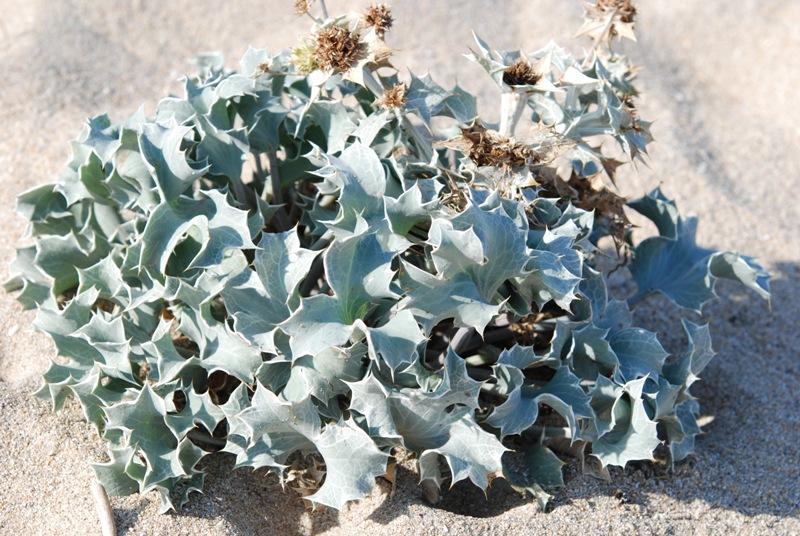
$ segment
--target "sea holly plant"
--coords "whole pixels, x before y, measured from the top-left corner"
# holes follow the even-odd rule
[[[94,464],[97,477],[112,496],[158,490],[165,510],[203,484],[202,459],[219,451],[235,457],[236,467],[268,468],[313,504],[338,508],[369,493],[401,452],[415,457],[421,482],[433,489],[467,479],[485,490],[497,477],[546,504],[546,487],[562,485],[562,449],[595,462],[595,472],[664,454],[672,464],[692,453],[700,406],[689,390],[714,354],[707,326],[684,320],[687,348],[668,354],[654,333],[636,326],[632,306],[658,292],[682,309],[697,310],[714,295],[716,279],[734,279],[767,299],[769,277],[750,257],[704,249],[695,243],[696,220],[681,217],[674,202],[658,189],[632,201],[615,193],[618,167],[646,158],[650,124],[638,117],[633,67],[611,48],[617,37],[632,37],[636,9],[628,1],[604,0],[588,6],[584,32],[595,44],[579,58],[552,43],[532,52],[496,51],[477,36],[468,57],[496,83],[500,98],[499,124],[483,120],[474,97],[458,86],[447,89],[427,75],[402,75],[391,66],[391,49],[383,40],[393,21],[387,5],[372,6],[363,14],[329,17],[323,3],[296,2],[298,11],[313,19],[311,34],[286,53],[249,49],[236,73],[216,54],[199,57],[196,74],[185,78],[185,95],[164,97],[150,116],[142,111],[119,123],[103,115],[91,118],[72,145],[72,157],[58,181],[20,194],[16,210],[30,223],[5,287],[36,312],[35,327],[51,336],[57,351],[38,394],[59,410],[71,393],[108,446],[108,461]],[[638,292],[626,302],[609,294],[605,257],[624,259]],[[631,238],[631,210],[653,223],[659,234],[637,242]]]

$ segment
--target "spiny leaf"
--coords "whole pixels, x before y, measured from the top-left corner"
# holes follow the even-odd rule
[[[769,297],[769,275],[751,259],[729,252],[718,252],[698,247],[695,242],[697,220],[693,217],[683,221],[668,210],[671,205],[665,201],[660,191],[654,191],[648,198],[632,205],[658,225],[663,235],[646,239],[636,247],[630,269],[638,288],[638,295],[632,299],[635,301],[651,292],[661,292],[679,306],[700,311],[704,303],[716,296],[715,285],[718,277],[739,282],[752,289],[765,299]]]
[[[254,248],[247,224],[247,213],[234,207],[229,203],[225,192],[212,191],[198,193],[198,199],[191,199],[184,197],[177,198],[170,204],[161,204],[151,214],[143,233],[140,266],[154,273],[164,273],[171,254],[192,228],[197,229],[200,237],[199,250],[187,263],[188,267],[206,268],[220,263],[226,250],[234,248],[242,249]]]
[[[410,311],[406,310],[401,310],[394,315],[384,324],[378,327],[370,328],[358,320],[356,326],[365,332],[369,346],[369,357],[376,362],[387,365],[392,376],[395,370],[401,370],[415,361],[418,357],[418,347],[425,337]]]
[[[280,328],[290,336],[292,354],[297,357],[305,355],[315,355],[329,347],[342,346],[349,340],[353,327],[344,316],[344,312],[338,299],[327,295],[319,295],[303,299],[299,308],[287,320],[280,324]]]
[[[391,395],[387,387],[372,374],[367,374],[359,382],[346,382],[351,391],[350,410],[356,412],[362,416],[366,422],[366,427],[369,434],[379,445],[383,443],[394,444],[399,444],[402,437],[396,429],[391,413],[389,399]]]
[[[485,490],[494,478],[502,474],[502,456],[507,450],[495,436],[485,431],[467,420],[460,420],[453,423],[449,428],[446,442],[438,447],[425,450],[420,456],[419,466],[423,467],[428,463],[428,459],[440,455],[444,457],[451,471],[451,485],[461,480],[468,478],[477,486]],[[421,472],[420,478],[425,479],[426,475]]]
[[[526,443],[522,448],[524,465],[524,469],[521,473],[507,463],[504,466],[503,475],[514,489],[524,495],[530,495],[536,499],[541,511],[546,511],[547,504],[552,497],[542,489],[542,486],[564,486],[562,468],[565,464],[547,447],[538,441],[534,443]]]
[[[121,145],[118,134],[113,127],[107,115],[104,114],[87,120],[86,126],[82,134],[79,138],[80,142],[92,148],[103,164],[108,163],[112,156]]]
[[[295,360],[291,365],[291,370],[287,383],[282,392],[282,396],[289,401],[299,401],[311,396],[324,405],[334,401],[335,397],[348,391],[347,383],[362,379],[367,368],[366,357],[367,352],[365,347],[359,343],[347,349],[337,348],[328,348],[312,356],[306,356]]]
[[[241,180],[243,166],[246,155],[249,150],[249,144],[244,129],[235,129],[225,130],[219,129],[209,122],[201,117],[198,121],[198,125],[203,131],[203,139],[197,146],[196,152],[199,159],[207,164],[207,173],[226,177],[232,181],[237,182]]]
[[[384,251],[374,234],[365,234],[340,241],[330,246],[325,254],[325,269],[326,277],[340,305],[345,320],[350,323],[363,316],[375,299],[397,297],[390,287],[394,274],[389,265],[389,261],[394,257],[394,253]]]
[[[164,400],[150,389],[149,385],[145,384],[134,401],[119,404],[105,409],[108,420],[107,429],[122,429],[126,438],[126,445],[138,449],[146,462],[147,466],[146,471],[140,484],[143,492],[154,487],[165,480],[188,475],[202,455],[201,451],[187,440],[179,441],[165,422],[166,408]]]
[[[328,101],[318,100],[310,105],[305,115],[311,121],[319,125],[323,132],[328,143],[327,152],[332,154],[342,151],[346,144],[347,137],[357,128],[350,115],[346,107],[339,101]]]
[[[429,74],[419,77],[411,73],[411,79],[406,96],[406,104],[405,108],[410,112],[416,112],[427,125],[430,121],[432,116],[437,115],[444,105],[447,98],[450,97],[450,93],[433,81]]]
[[[508,367],[515,387],[504,402],[493,411],[485,421],[488,425],[500,430],[501,437],[519,434],[535,423],[539,413],[539,404],[547,405],[563,416],[567,422],[573,437],[577,438],[579,434],[577,418],[594,416],[588,398],[580,386],[578,378],[566,367],[559,368],[553,378],[545,386],[538,387],[523,385],[523,375],[521,371],[508,365],[495,365],[499,367]]]
[[[608,339],[611,348],[615,354],[619,363],[621,376],[628,382],[649,374],[654,377],[661,374],[663,364],[668,355],[656,338],[656,334],[640,328],[629,328],[617,332]]]
[[[479,292],[472,278],[467,273],[459,273],[451,279],[435,276],[404,262],[400,280],[409,300],[403,304],[423,326],[425,333],[429,333],[438,322],[451,317],[457,327],[474,327],[480,333],[485,327],[500,311],[500,305],[487,302]]]
[[[176,437],[183,438],[195,425],[200,424],[209,432],[213,432],[220,421],[225,418],[225,414],[213,401],[208,391],[199,395],[194,389],[190,390],[182,391],[185,395],[186,403],[185,407],[179,413],[166,415],[165,421],[167,425]]]
[[[193,168],[186,159],[185,151],[182,147],[184,139],[191,131],[191,127],[181,126],[166,127],[156,124],[147,124],[143,128],[139,141],[140,151],[164,201],[170,203],[187,190],[208,168]]]
[[[315,446],[325,461],[326,473],[325,481],[319,491],[307,497],[312,503],[326,505],[340,510],[348,501],[363,499],[374,487],[376,478],[386,473],[388,455],[377,448],[373,440],[350,420],[327,425],[320,435],[315,438]]]
[[[361,120],[353,133],[360,141],[363,145],[370,147],[382,128],[388,123],[391,117],[391,112],[387,111],[374,113]]]
[[[313,449],[320,453],[326,463],[326,481],[317,493],[308,498],[313,502],[340,508],[348,501],[362,498],[374,488],[375,478],[386,472],[387,455],[379,450],[369,436],[351,421],[341,420],[322,427],[317,412],[309,398],[296,402],[283,401],[259,383],[252,405],[241,412],[238,416],[250,429],[250,446],[262,441],[262,445],[277,464],[282,462],[293,452],[300,449]],[[352,464],[353,459],[359,459],[359,464]]]
[[[131,464],[135,451],[128,449],[108,449],[110,461],[105,463],[96,463],[92,464],[97,479],[104,488],[109,496],[125,496],[140,492],[139,482],[135,479],[130,477],[126,472],[126,468]]]
[[[651,420],[647,415],[642,398],[642,391],[646,377],[627,383],[623,391],[614,403],[612,410],[611,429],[592,443],[592,454],[600,460],[603,466],[612,465],[623,467],[630,461],[641,460],[653,460],[653,450],[660,444],[657,432],[657,423]]]
[[[254,264],[255,271],[246,270],[227,282],[223,293],[228,313],[233,317],[235,330],[260,347],[264,351],[275,352],[271,334],[278,325],[289,317],[292,311],[299,303],[298,287],[309,271],[312,263],[318,253],[300,247],[300,243],[296,228],[282,233],[265,233],[259,241],[255,255]]]

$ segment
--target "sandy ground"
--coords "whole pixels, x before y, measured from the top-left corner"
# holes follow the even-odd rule
[[[622,190],[634,196],[660,183],[685,214],[701,215],[699,242],[704,246],[742,251],[759,258],[774,276],[772,308],[732,285],[721,285],[722,299],[705,309],[719,353],[696,390],[704,412],[715,417],[697,443],[697,454],[668,475],[642,463],[614,472],[611,484],[582,475],[575,460],[566,467],[567,488],[555,491],[555,509],[547,514],[503,488],[491,490],[487,501],[479,490],[457,485],[436,508],[421,502],[414,474],[401,468],[394,497],[379,487],[372,498],[339,511],[307,512],[299,499],[282,492],[275,480],[246,470],[231,471],[230,459],[209,462],[206,491],[179,514],[158,515],[156,496],[112,499],[120,534],[649,534],[800,534],[800,364],[796,353],[800,345],[800,208],[795,189],[800,187],[800,112],[795,99],[800,80],[800,2],[793,0],[677,1],[642,4],[638,45],[629,51],[641,67],[642,116],[655,119],[651,169],[630,177]],[[120,120],[144,103],[150,112],[159,98],[174,89],[196,52],[224,50],[233,67],[249,45],[278,49],[294,45],[309,25],[293,16],[291,1],[133,0],[0,0],[0,184],[0,265],[7,267],[24,224],[13,212],[14,195],[27,188],[55,180],[68,156],[68,140],[76,136],[85,117],[105,112]],[[4,534],[100,534],[89,486],[92,476],[89,462],[103,459],[104,446],[82,419],[75,402],[55,416],[45,404],[29,397],[54,350],[46,337],[31,330],[32,313],[22,312],[11,296],[0,294],[0,528]],[[468,89],[480,92],[484,114],[496,117],[494,94],[478,68],[459,56],[468,49],[473,28],[496,48],[537,49],[552,37],[574,49],[582,44],[569,40],[580,21],[580,3],[560,0],[427,2],[396,0],[396,24],[387,41],[399,49],[396,63],[420,73],[430,69],[446,87],[457,81]],[[637,320],[660,333],[668,345],[679,343],[677,319],[657,300],[637,312]],[[329,2],[332,11],[362,7],[364,2]]]

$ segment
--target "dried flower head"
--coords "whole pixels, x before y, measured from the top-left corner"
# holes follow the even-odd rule
[[[311,3],[309,0],[295,0],[294,4],[295,10],[295,15],[301,16],[307,13],[310,7]]]
[[[358,35],[341,26],[331,26],[320,30],[317,34],[313,54],[317,64],[325,70],[336,69],[343,71],[348,71],[360,60],[364,53],[365,47],[360,41]]]
[[[261,62],[256,68],[254,73],[254,77],[258,77],[263,75],[269,73],[272,67],[271,62]]]
[[[503,82],[511,86],[535,85],[541,78],[541,74],[535,71],[532,65],[524,58],[519,58],[505,69],[503,75]]]
[[[620,21],[624,23],[630,23],[634,22],[634,19],[637,12],[631,1],[627,0],[599,0],[596,5],[596,7],[599,11],[603,12],[611,10],[617,10],[620,16]]]
[[[403,82],[385,90],[382,97],[375,101],[375,105],[382,108],[389,109],[400,109],[404,108],[407,100],[407,87]]]
[[[637,11],[632,0],[598,0],[594,3],[587,3],[585,9],[585,22],[579,30],[577,35],[587,35],[609,50],[613,38],[636,40],[634,32],[634,22]]]
[[[461,129],[463,138],[468,142],[469,146],[467,153],[470,159],[478,166],[492,166],[510,168],[530,166],[540,161],[540,156],[534,148],[501,135],[497,132],[486,128],[477,121],[468,127]]]
[[[385,31],[392,27],[393,21],[389,8],[387,4],[375,4],[368,7],[362,18],[365,26],[374,28],[376,34],[381,38],[385,35]]]

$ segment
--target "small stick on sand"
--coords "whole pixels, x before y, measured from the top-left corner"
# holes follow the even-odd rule
[[[102,536],[117,536],[114,514],[105,489],[99,482],[93,481],[91,485],[91,489],[96,505],[99,517]]]

